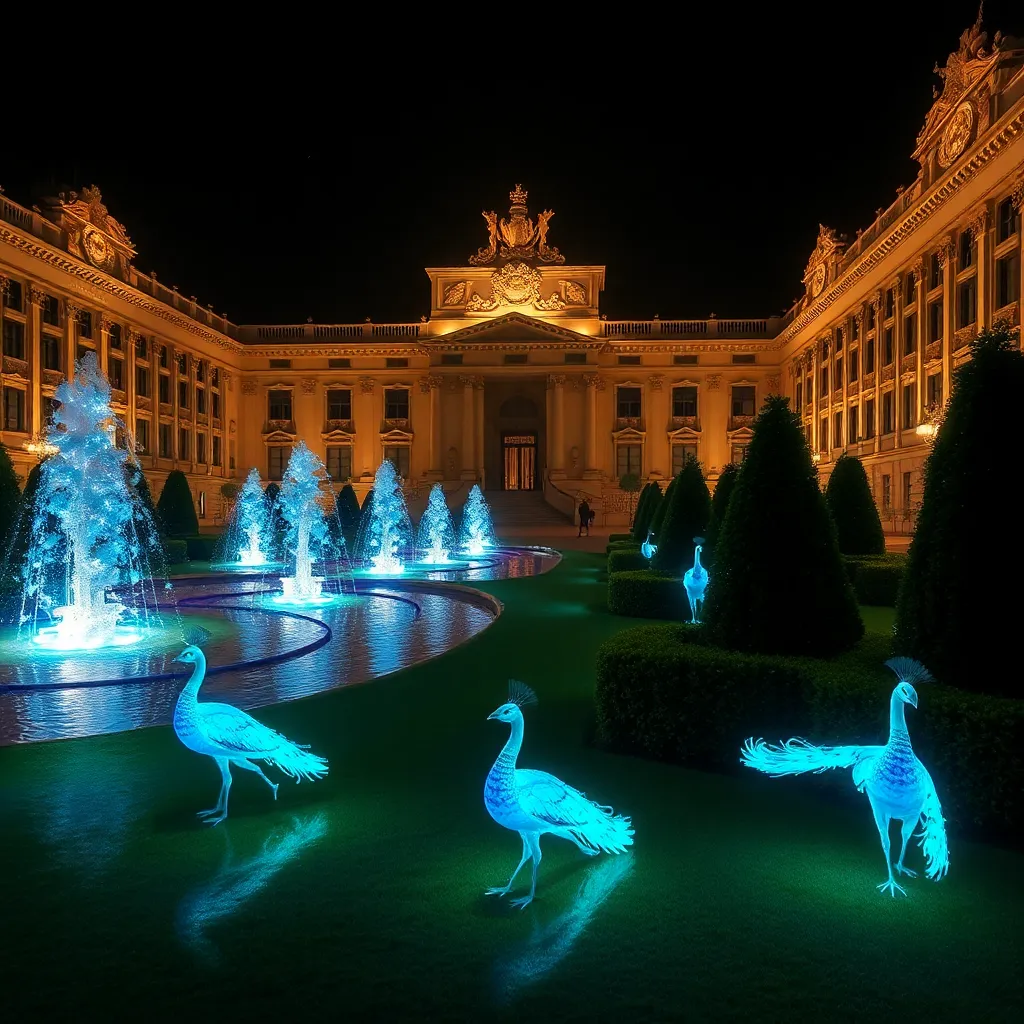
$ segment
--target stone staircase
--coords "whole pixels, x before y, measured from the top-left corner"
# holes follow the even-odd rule
[[[487,490],[484,495],[491,510],[495,529],[500,538],[502,530],[515,532],[516,528],[546,526],[563,526],[571,525],[569,519],[546,502],[541,491],[498,491]]]

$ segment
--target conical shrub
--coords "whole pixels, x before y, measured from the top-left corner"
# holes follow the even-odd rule
[[[859,458],[843,453],[836,462],[825,490],[825,499],[835,525],[839,547],[842,554],[851,556],[885,554],[885,542],[883,530],[864,467]]]
[[[789,410],[787,398],[770,396],[758,416],[745,461],[737,477],[719,539],[703,615],[706,633],[712,642],[731,649],[761,653],[832,656],[850,648],[863,636],[863,624],[839,551],[835,531],[798,418]]]
[[[666,509],[659,534],[656,538],[657,550],[652,561],[653,568],[680,576],[693,565],[696,536],[705,536],[711,512],[711,499],[700,463],[696,459],[688,458],[676,479],[674,491],[666,503]]]
[[[723,525],[739,471],[739,466],[734,463],[728,463],[722,468],[712,496],[711,515],[705,548],[706,555],[702,554],[702,561],[709,566],[713,563],[714,550]]]
[[[897,605],[894,651],[919,659],[942,682],[959,687],[1019,697],[1022,688],[1014,666],[1019,658],[1020,601],[1013,595],[1024,574],[1024,538],[1011,524],[993,537],[990,548],[982,545],[981,531],[990,525],[1014,472],[1001,439],[1012,438],[1018,430],[1020,397],[1024,392],[1024,357],[1008,329],[994,329],[981,333],[974,344],[972,358],[956,372],[948,407],[924,471],[924,492]]]
[[[649,524],[649,529],[653,531],[654,540],[658,542],[661,535],[664,519],[669,506],[677,484],[678,476],[676,476],[670,482],[655,509]]]
[[[655,500],[655,491],[660,495],[659,485],[655,482],[651,481],[643,488],[637,506],[632,533],[633,539],[642,542],[647,536],[648,525],[653,515],[654,507],[651,503]]]
[[[336,504],[338,519],[347,544],[351,548],[355,541],[360,519],[360,508],[357,496],[351,484],[346,483],[338,493]]]
[[[161,492],[157,507],[158,517],[166,536],[179,538],[198,535],[199,529],[198,520],[187,478],[181,470],[171,470]]]

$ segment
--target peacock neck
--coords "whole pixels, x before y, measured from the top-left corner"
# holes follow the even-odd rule
[[[494,767],[514,768],[522,743],[524,731],[524,720],[521,715],[511,722],[510,735],[496,762]]]
[[[897,691],[894,691],[891,698],[890,711],[890,743],[895,738],[903,739],[909,742],[909,737],[905,717],[905,705],[898,695]]]
[[[701,547],[695,547],[694,560],[694,571],[699,572],[702,568],[700,559]]]
[[[204,655],[200,651],[197,655],[193,671],[178,700],[195,700],[197,696],[204,679],[206,668],[206,663]]]

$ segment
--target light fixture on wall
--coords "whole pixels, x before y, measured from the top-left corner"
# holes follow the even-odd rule
[[[817,465],[821,460],[821,453],[817,451],[813,452],[811,457],[813,463]]]

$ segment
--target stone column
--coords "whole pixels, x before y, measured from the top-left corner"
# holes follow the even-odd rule
[[[475,377],[474,384],[475,452],[477,457],[479,482],[482,489],[486,489],[486,465],[484,441],[485,428],[484,421],[484,381],[482,377]]]
[[[976,323],[979,333],[991,324],[992,302],[989,292],[992,278],[989,265],[990,254],[989,233],[991,218],[986,204],[977,214],[968,229],[972,234],[976,247],[975,257],[977,266],[976,277],[977,310]]]
[[[198,411],[197,390],[195,386],[200,359],[190,355],[188,365],[189,369],[188,382],[188,388],[190,397],[191,429],[190,465],[193,473],[197,472],[198,464],[197,458],[198,450]],[[293,417],[296,412],[293,407]]]
[[[666,430],[661,424],[668,425],[671,409],[664,406],[665,392],[663,387],[664,375],[656,372],[647,378],[647,385],[641,423],[646,437],[647,454],[645,479],[654,468],[660,470],[666,479],[671,479],[672,460]]]
[[[1017,178],[1011,199],[1018,216],[1018,263],[1020,279],[1018,285],[1018,325],[1023,329],[1018,336],[1018,341],[1024,348],[1024,171]]]
[[[923,257],[917,260],[912,269],[914,275],[917,312],[915,345],[916,361],[916,387],[917,391],[916,400],[915,422],[919,424],[923,417],[926,397],[927,379],[925,370],[926,358],[926,337],[928,313],[926,298],[926,265]]]
[[[583,378],[586,389],[585,396],[585,418],[584,479],[598,479],[601,475],[597,452],[597,394],[599,390],[603,390],[604,385],[603,381],[598,373],[586,373]]]
[[[903,345],[903,308],[901,283],[900,278],[896,277],[888,285],[893,291],[893,321],[892,325],[893,333],[894,419],[895,423],[894,450],[898,451],[902,446],[902,432],[904,428],[902,420],[902,391],[901,368]]]
[[[464,376],[459,378],[463,389],[462,451],[462,467],[461,476],[463,480],[473,481],[477,479],[475,444],[476,437],[475,422],[475,403],[474,392],[475,378],[471,376]]]
[[[30,287],[30,309],[28,319],[30,335],[29,343],[31,352],[30,369],[31,391],[31,432],[33,436],[38,436],[45,426],[42,421],[42,399],[43,365],[41,348],[42,328],[42,307],[46,300],[46,293],[41,289]]]
[[[68,378],[73,376],[77,353],[78,335],[78,318],[82,309],[76,305],[66,300],[64,302],[65,326],[66,374]]]
[[[855,313],[853,319],[857,326],[857,352],[856,356],[858,367],[858,372],[856,386],[856,393],[858,400],[856,423],[857,441],[863,439],[865,426],[864,417],[864,398],[862,394],[864,373],[863,356],[865,343],[866,325],[866,318],[864,314],[863,305]]]
[[[882,356],[882,324],[884,305],[883,293],[880,291],[875,294],[870,304],[874,312],[874,347],[875,351],[874,370],[874,385],[873,394],[875,418],[875,428],[874,439],[876,453],[881,451],[881,392],[882,370],[881,360]]]
[[[565,376],[561,374],[552,374],[547,378],[552,391],[549,470],[549,474],[552,479],[564,479],[566,475],[565,470],[564,407],[564,390]]]
[[[938,258],[942,271],[943,301],[941,350],[942,356],[942,382],[943,402],[948,398],[951,386],[952,364],[952,352],[954,347],[955,323],[955,242],[952,236],[946,236],[938,250]]]
[[[171,449],[174,460],[174,468],[179,468],[178,463],[181,454],[179,450],[180,426],[179,389],[178,385],[180,372],[179,355],[176,348],[171,346],[166,346],[170,351],[169,365],[171,369],[170,380],[173,418],[172,429],[172,444]],[[266,408],[262,413],[266,416]]]
[[[96,340],[97,360],[101,372],[109,377],[110,330],[113,322],[106,316],[101,314],[97,319],[98,336]],[[128,382],[122,381],[126,388]]]
[[[427,477],[432,480],[443,480],[443,461],[441,451],[441,387],[444,379],[438,375],[429,375],[420,379],[420,392],[427,394],[429,399],[429,429],[428,468]]]
[[[812,454],[820,453],[820,412],[822,399],[821,392],[821,339],[815,339],[812,345],[811,367],[812,393],[812,442],[811,446]]]
[[[372,479],[377,468],[383,460],[383,452],[377,453],[382,416],[377,416],[374,401],[376,382],[373,377],[361,377],[359,381],[360,393],[363,397],[364,414],[357,419],[356,426],[357,443],[361,436],[362,440],[360,447],[363,464],[361,475]],[[364,425],[361,432],[359,428],[360,422]]]

